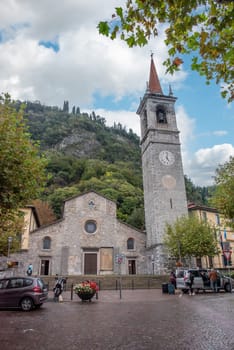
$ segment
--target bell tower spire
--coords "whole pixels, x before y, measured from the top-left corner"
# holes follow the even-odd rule
[[[154,93],[163,95],[162,89],[160,83],[157,72],[155,66],[153,58],[153,54],[152,52],[151,57],[150,72],[149,79],[149,83],[148,88],[150,93]]]

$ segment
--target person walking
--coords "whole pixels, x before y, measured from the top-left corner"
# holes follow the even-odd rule
[[[169,282],[170,283],[174,286],[175,290],[176,288],[176,276],[174,272],[173,271],[170,273]]]
[[[212,290],[217,293],[218,291],[218,287],[217,283],[218,277],[217,270],[216,272],[213,268],[209,274],[210,284]]]
[[[190,270],[188,278],[189,294],[190,295],[195,295],[193,287],[194,279],[194,275]]]

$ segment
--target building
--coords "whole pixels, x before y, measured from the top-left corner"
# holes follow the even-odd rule
[[[189,213],[198,216],[200,220],[207,221],[210,225],[214,227],[214,235],[216,236],[217,240],[218,247],[220,251],[220,254],[214,257],[204,257],[201,259],[197,259],[196,266],[207,268],[211,267],[218,268],[224,268],[232,265],[232,254],[234,246],[234,234],[233,230],[226,226],[223,222],[222,216],[218,213],[217,209],[201,205],[197,205],[193,203],[189,203],[188,206]]]
[[[29,245],[29,238],[30,232],[40,227],[40,221],[35,206],[31,205],[29,205],[27,206],[21,210],[23,212],[24,216],[24,228],[21,237],[21,249],[23,250],[27,250]]]
[[[172,94],[171,88],[168,95],[164,95],[162,91],[152,56],[151,57],[151,63],[149,81],[146,91],[140,102],[137,112],[140,116],[141,134],[142,165],[143,173],[144,201],[147,242],[147,251],[151,254],[154,264],[156,273],[164,273],[168,268],[168,254],[163,244],[163,240],[166,223],[173,224],[177,219],[183,215],[187,215],[187,203],[182,162],[180,145],[179,132],[176,121],[175,107],[174,107],[176,99]]]
[[[29,233],[28,246],[28,251],[13,255],[20,261],[23,268],[22,272],[25,272],[25,262],[32,263],[34,268],[32,272],[40,275],[81,275],[85,274],[89,275],[118,274],[143,274],[147,273],[146,265],[145,246],[146,239],[145,233],[121,222],[116,217],[116,204],[112,201],[104,197],[93,191],[67,199],[64,204],[63,218],[48,225],[39,227]]]

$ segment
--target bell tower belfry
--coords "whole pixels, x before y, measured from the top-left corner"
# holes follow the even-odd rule
[[[176,99],[173,95],[170,87],[169,95],[164,95],[160,84],[152,55],[151,60],[149,80],[146,91],[140,102],[137,112],[140,116],[141,132],[141,144],[144,194],[145,218],[147,242],[147,249],[154,262],[155,273],[164,273],[167,269],[168,255],[163,244],[166,223],[172,224],[177,218],[187,214],[187,204],[181,153],[179,135],[176,122],[175,107],[174,107]]]

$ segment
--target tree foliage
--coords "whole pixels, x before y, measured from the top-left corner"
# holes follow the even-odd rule
[[[199,186],[195,186],[190,178],[187,178],[189,177],[185,175],[185,185],[187,198],[188,202],[190,202],[202,205],[208,205],[209,200],[212,196],[214,191],[214,186],[204,187]]]
[[[10,251],[14,251],[20,248],[20,238],[23,228],[24,224],[23,213],[19,211],[15,210],[6,210],[8,211],[4,211],[4,216],[1,212],[0,217],[0,254],[7,255],[8,251],[8,237],[12,237],[12,241],[10,245]]]
[[[23,110],[16,111],[12,106],[10,96],[6,94],[0,96],[0,166],[1,170],[0,175],[0,235],[2,240],[7,236],[14,236],[22,231],[22,226],[20,229],[20,218],[19,209],[30,202],[32,199],[37,197],[45,184],[46,177],[44,169],[45,169],[46,160],[39,155],[39,146],[33,143],[28,132],[23,119]]]
[[[211,205],[218,209],[219,212],[223,215],[227,222],[227,226],[234,227],[234,157],[230,157],[230,160],[217,168],[215,177],[216,189],[210,201]]]
[[[168,56],[164,63],[167,68],[167,72],[174,73],[183,62],[182,57],[187,54],[193,54],[191,61],[191,68],[206,77],[207,83],[214,79],[218,83],[224,83],[222,93],[231,102],[234,98],[234,72],[233,68],[234,64],[234,47],[233,43],[234,23],[234,1],[202,0],[157,0],[126,0],[126,4],[125,8],[119,7],[115,8],[115,12],[112,16],[112,20],[100,22],[98,26],[100,33],[114,39],[119,34],[121,38],[127,43],[129,47],[146,45],[152,36],[157,36],[160,30],[162,23],[165,35],[165,42],[168,47]]]
[[[180,218],[172,225],[167,225],[165,237],[165,244],[168,248],[170,254],[178,259],[183,258],[198,257],[200,258],[206,256],[213,256],[218,253],[217,242],[214,229],[208,222],[204,221],[200,221],[196,215],[192,215],[188,217],[185,216]]]

